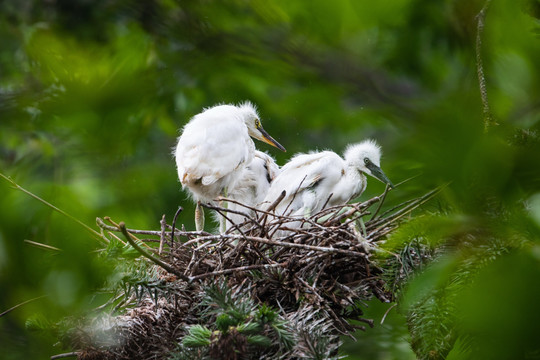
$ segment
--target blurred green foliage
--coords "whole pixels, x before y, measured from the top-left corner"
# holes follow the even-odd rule
[[[345,347],[354,359],[401,359],[412,356],[405,344],[409,335],[418,359],[540,358],[535,336],[540,333],[537,306],[540,301],[540,143],[538,135],[540,124],[540,1],[492,0],[487,12],[481,50],[491,113],[498,124],[484,134],[475,49],[477,17],[484,0],[315,1],[206,0],[202,1],[64,0],[50,1],[22,0],[0,2],[0,170],[18,183],[91,226],[97,216],[109,216],[132,227],[157,228],[162,214],[170,221],[178,206],[184,207],[180,222],[193,229],[193,207],[177,181],[171,150],[180,127],[203,108],[221,102],[238,102],[248,99],[258,104],[265,128],[289,150],[283,155],[261,143],[256,146],[274,155],[282,165],[294,152],[328,148],[341,152],[347,144],[368,137],[377,138],[384,148],[383,169],[395,183],[417,176],[388,195],[388,206],[415,197],[439,185],[448,184],[440,196],[388,240],[388,251],[397,252],[413,239],[425,241],[441,253],[434,263],[418,270],[411,283],[399,293],[404,297],[393,325],[359,334],[360,344]],[[69,350],[55,347],[55,335],[38,336],[23,324],[29,319],[43,318],[52,323],[69,314],[78,314],[98,305],[92,293],[106,281],[113,267],[94,255],[98,244],[84,230],[40,203],[15,190],[3,179],[0,183],[0,311],[46,294],[0,318],[0,341],[5,359],[36,358]],[[61,248],[60,252],[42,250],[22,242],[26,239]],[[364,198],[382,192],[383,186],[371,180]],[[388,310],[375,304],[375,313]]]

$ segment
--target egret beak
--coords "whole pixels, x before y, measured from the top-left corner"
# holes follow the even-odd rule
[[[388,178],[382,170],[381,168],[372,163],[371,163],[367,165],[367,166],[370,171],[372,176],[384,183],[389,185],[390,187],[391,188],[395,188],[393,184]]]
[[[286,149],[274,139],[260,126],[258,129],[262,135],[262,137],[258,139],[281,150],[282,151],[286,152]]]

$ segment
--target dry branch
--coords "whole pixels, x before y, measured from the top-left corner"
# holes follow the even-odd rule
[[[339,335],[351,336],[356,329],[365,327],[351,324],[351,320],[361,321],[373,326],[373,320],[362,318],[362,308],[373,296],[384,302],[392,301],[392,296],[381,277],[382,271],[372,257],[372,250],[378,248],[378,242],[394,229],[402,219],[434,196],[439,190],[432,191],[423,196],[383,211],[382,206],[388,192],[386,188],[384,193],[363,202],[328,208],[308,218],[296,218],[242,205],[250,215],[245,217],[243,222],[232,226],[225,234],[215,234],[175,229],[177,213],[171,227],[161,218],[160,230],[145,230],[127,229],[122,221],[116,226],[107,225],[102,219],[97,219],[98,226],[105,231],[122,232],[127,241],[140,253],[161,268],[162,285],[168,290],[152,290],[140,300],[135,308],[126,308],[127,314],[115,318],[114,332],[121,335],[118,343],[99,349],[93,341],[78,342],[79,359],[127,359],[143,355],[148,358],[166,358],[186,333],[185,328],[201,322],[196,305],[207,287],[213,284],[226,284],[234,294],[244,294],[257,304],[279,309],[279,313],[298,334],[296,346],[282,359],[298,359],[313,345],[315,333],[327,337],[333,347],[339,345]],[[160,253],[142,249],[134,239],[134,234],[144,234],[155,238],[148,246],[159,246]],[[126,293],[126,299],[119,302],[116,294],[110,306],[115,310],[134,300]],[[232,210],[210,204],[212,209],[225,215]],[[356,224],[359,220],[364,220],[365,238]],[[97,338],[86,331],[86,339]],[[273,358],[271,353],[263,354],[262,358]],[[372,205],[379,204],[370,217]],[[242,214],[242,208],[233,212]],[[203,321],[215,321],[214,317]],[[142,287],[139,293],[146,293]]]
[[[192,280],[191,278],[186,276],[175,269],[168,264],[143,250],[133,239],[131,234],[127,230],[124,223],[120,222],[118,226],[120,230],[132,247],[136,249],[140,253],[144,256],[170,273],[177,276],[184,281],[191,282]]]

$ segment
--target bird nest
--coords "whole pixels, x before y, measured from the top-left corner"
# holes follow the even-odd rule
[[[276,215],[270,210],[265,211],[240,204],[246,209],[246,221],[231,228],[224,234],[188,231],[182,226],[176,227],[178,212],[170,226],[163,217],[160,230],[153,231],[129,229],[123,223],[117,224],[108,218],[97,220],[98,226],[113,239],[127,243],[145,257],[134,269],[126,271],[126,277],[144,278],[144,281],[124,280],[103,312],[80,326],[74,327],[66,337],[80,359],[276,359],[337,358],[341,337],[373,325],[373,320],[362,318],[366,302],[374,297],[384,302],[393,302],[393,295],[383,280],[381,267],[374,255],[381,241],[397,226],[402,218],[433,196],[433,192],[381,212],[387,190],[381,195],[362,202],[328,208],[308,218],[301,219],[302,226],[298,227],[298,218]],[[204,205],[226,217],[233,210],[211,205]],[[125,241],[114,233],[122,233]]]

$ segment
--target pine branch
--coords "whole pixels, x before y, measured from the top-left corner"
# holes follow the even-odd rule
[[[476,46],[475,48],[476,56],[477,73],[478,77],[480,93],[483,107],[484,125],[484,131],[487,132],[491,126],[496,124],[492,116],[488,99],[487,88],[482,57],[482,37],[484,29],[486,14],[492,0],[486,0],[483,7],[476,17],[477,21]]]

